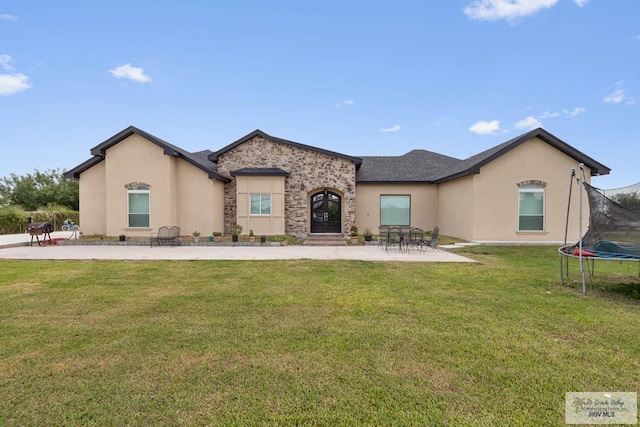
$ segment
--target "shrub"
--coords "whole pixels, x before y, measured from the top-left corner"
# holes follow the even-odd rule
[[[79,223],[79,213],[64,206],[52,204],[45,206],[36,211],[28,212],[26,216],[28,216],[32,217],[33,222],[51,222],[54,226],[54,230],[61,230],[65,220],[70,220],[81,227]],[[26,222],[26,217],[25,218],[25,224]]]
[[[26,228],[27,218],[29,215],[20,206],[8,206],[0,208],[0,234],[14,234],[24,232]]]
[[[0,234],[12,234],[21,233],[26,231],[27,219],[31,218],[33,222],[49,222],[53,224],[55,230],[61,230],[63,225],[66,220],[70,220],[77,225],[79,221],[79,213],[63,206],[51,204],[36,211],[25,211],[21,206],[7,206],[0,208]]]

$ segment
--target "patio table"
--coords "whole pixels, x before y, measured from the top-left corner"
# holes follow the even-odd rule
[[[380,234],[380,247],[383,243],[386,251],[391,247],[397,244],[400,252],[410,252],[410,245],[418,246],[419,242],[424,236],[424,230],[418,227],[406,226],[379,226]],[[386,236],[383,240],[382,236]]]

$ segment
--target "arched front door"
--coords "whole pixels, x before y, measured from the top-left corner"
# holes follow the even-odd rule
[[[341,233],[341,197],[337,194],[327,190],[323,190],[312,195],[310,200],[311,202],[311,233]]]

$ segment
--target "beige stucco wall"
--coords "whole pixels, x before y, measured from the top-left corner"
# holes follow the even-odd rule
[[[373,234],[378,234],[380,222],[380,195],[411,195],[411,226],[422,228],[426,230],[431,230],[437,225],[438,213],[438,189],[435,185],[415,184],[357,184],[356,189],[356,222],[360,234],[363,234],[366,228],[370,228]]]
[[[133,236],[149,236],[153,230],[162,225],[177,225],[177,216],[174,210],[168,207],[178,204],[173,183],[175,179],[175,166],[171,161],[171,157],[164,155],[162,149],[139,135],[134,135],[106,150],[105,160],[106,166],[106,197],[107,213],[106,234],[112,236],[122,234]],[[127,228],[127,192],[126,185],[137,182],[150,185],[150,228]]]
[[[251,230],[257,235],[280,235],[285,234],[285,220],[284,216],[285,208],[285,176],[279,176],[270,177],[266,176],[237,176],[236,181],[237,219],[237,223],[243,227],[243,233],[246,234]],[[271,197],[271,215],[251,215],[250,210],[250,195],[253,193],[268,193]]]
[[[79,200],[80,204],[79,217],[79,225],[80,229],[84,235],[101,235],[106,234],[106,214],[107,216],[106,200],[105,161],[95,165],[81,174],[79,182]]]
[[[217,180],[208,179],[208,174],[185,161],[180,159],[170,158],[176,165],[176,178],[174,182],[178,202],[173,206],[177,220],[177,224],[181,227],[182,234],[189,235],[198,230],[204,236],[209,236],[215,231],[223,232],[224,210],[223,202],[224,196],[224,184]]]
[[[440,184],[438,186],[438,225],[442,234],[459,238],[471,240],[473,235],[473,224],[475,200],[474,197],[474,186],[473,177],[464,177],[459,179]]]
[[[535,138],[522,144],[482,167],[479,174],[451,182],[440,186],[440,221],[443,225],[441,229],[443,233],[471,240],[487,241],[538,242],[558,242],[564,239],[571,167],[578,169],[578,162],[539,139]],[[541,181],[545,183],[545,231],[534,231],[522,232],[518,231],[518,183],[527,181]],[[569,237],[577,239],[578,230],[579,191],[573,191],[572,202],[573,210],[570,221]],[[588,221],[588,204],[584,203],[585,221]],[[585,174],[589,177],[591,171],[585,169]],[[461,196],[467,199],[467,203],[462,203]],[[449,199],[452,203],[442,203]]]
[[[223,223],[223,205],[224,183],[210,179],[207,174],[184,160],[165,155],[163,149],[138,135],[135,134],[106,150],[105,160],[80,175],[80,226],[83,234],[104,234],[110,236],[124,234],[128,236],[149,236],[162,225],[177,225],[181,227],[181,234],[189,235],[196,230],[207,236],[214,231],[222,231]],[[150,228],[127,228],[127,185],[133,183],[142,183],[150,187]]]

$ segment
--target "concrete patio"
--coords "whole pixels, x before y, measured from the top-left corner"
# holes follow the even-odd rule
[[[32,236],[25,234],[0,236],[0,259],[51,260],[218,260],[284,260],[291,259],[391,261],[410,262],[476,262],[470,259],[445,250],[434,251],[429,249],[423,253],[416,251],[401,253],[397,249],[386,251],[375,246],[331,246],[323,247],[301,246],[195,246],[157,247],[125,245],[62,245],[28,246]],[[54,239],[69,239],[71,232],[55,232],[50,236]]]

